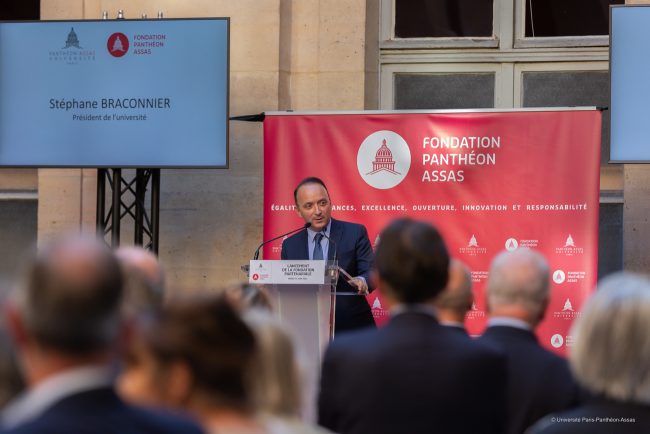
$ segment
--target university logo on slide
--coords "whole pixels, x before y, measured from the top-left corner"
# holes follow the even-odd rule
[[[563,284],[566,279],[566,275],[564,271],[562,270],[555,270],[552,276],[554,282],[558,284]]]
[[[115,57],[121,57],[125,55],[128,51],[129,47],[129,41],[126,35],[120,32],[116,32],[111,35],[108,39],[107,44],[107,48],[110,54]]]
[[[61,49],[66,49],[73,48],[82,49],[77,35],[73,28],[71,28],[70,32],[69,32],[66,40],[65,45],[66,46]]]
[[[50,62],[71,65],[76,65],[83,62],[90,62],[95,60],[95,49],[82,44],[80,39],[73,26],[71,27],[65,38],[65,44],[62,48],[58,41],[56,43],[58,48],[49,50],[47,52]]]
[[[378,189],[390,189],[401,183],[408,173],[411,163],[411,155],[409,147],[405,140],[397,133],[387,130],[381,130],[367,136],[360,146],[357,156],[357,166],[360,175],[368,185]]]

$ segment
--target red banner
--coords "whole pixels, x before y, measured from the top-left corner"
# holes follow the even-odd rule
[[[545,320],[538,329],[538,335],[545,346],[562,354],[572,342],[567,330],[596,283],[601,125],[601,112],[594,110],[557,110],[552,111],[457,112],[453,113],[372,113],[307,115],[282,113],[267,115],[264,124],[264,238],[268,239],[297,227],[302,221],[294,210],[293,190],[298,182],[307,176],[317,176],[326,182],[333,205],[333,218],[365,224],[374,245],[382,228],[394,218],[405,215],[434,223],[443,233],[451,255],[465,262],[471,269],[476,301],[465,322],[470,334],[480,334],[486,323],[484,289],[491,260],[499,251],[525,246],[540,250],[548,259],[552,272],[552,298]],[[387,318],[375,291],[368,299],[379,325]],[[265,248],[265,259],[280,258],[281,240]]]

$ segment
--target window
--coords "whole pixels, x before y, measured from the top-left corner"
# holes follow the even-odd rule
[[[3,0],[0,4],[0,20],[40,20],[40,0]]]
[[[22,262],[36,245],[37,233],[37,200],[32,200],[32,194],[26,194],[19,199],[11,198],[21,195],[13,194],[2,194],[8,197],[0,197],[0,285],[7,283],[7,279],[15,277],[16,273],[22,267]]]
[[[394,35],[398,38],[438,38],[461,37],[493,37],[493,0],[395,0],[395,18]]]
[[[608,46],[609,20],[609,5],[624,4],[625,0],[516,0],[515,23],[515,47],[523,48],[528,47],[571,47]]]
[[[487,108],[494,108],[494,92],[495,82],[493,73],[453,73],[419,74],[406,73],[395,75],[395,98],[394,109],[442,109]]]
[[[381,14],[380,48],[431,47],[498,47],[499,20],[495,13],[497,11],[496,4],[504,0],[380,0]]]
[[[526,0],[525,37],[552,37],[575,36],[608,35],[609,29],[609,5],[618,4],[624,4],[625,0]]]

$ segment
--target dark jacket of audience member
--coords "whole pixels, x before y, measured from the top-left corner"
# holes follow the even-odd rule
[[[15,349],[7,333],[3,324],[0,328],[0,410],[21,392],[24,390],[25,386],[15,355]]]
[[[503,252],[495,258],[491,266],[487,287],[488,311],[490,315],[488,327],[479,341],[494,345],[506,352],[508,363],[508,434],[521,434],[533,423],[547,414],[577,405],[579,396],[579,390],[571,374],[566,360],[543,348],[538,342],[533,330],[543,318],[549,299],[549,268],[542,255],[529,249],[522,248],[511,252]]]
[[[95,240],[66,239],[41,250],[30,270],[25,284],[16,295],[9,309],[8,322],[29,387],[26,394],[10,404],[3,413],[2,418],[6,433],[189,433],[200,433],[199,428],[188,420],[127,405],[117,395],[112,386],[111,360],[123,329],[120,309],[122,293],[122,280],[117,260],[104,244]]]
[[[598,288],[584,306],[581,317],[577,319],[571,331],[575,343],[569,350],[571,367],[579,383],[594,395],[579,407],[549,416],[534,425],[527,433],[534,434],[633,434],[650,432],[650,320],[650,279],[624,271],[607,277],[600,282]]]
[[[432,307],[433,299],[445,287],[448,278],[449,258],[445,245],[438,231],[428,224],[407,219],[394,221],[382,232],[375,257],[376,277],[386,305],[391,307],[392,319],[381,329],[357,332],[335,339],[326,352],[323,365],[319,401],[319,423],[337,433],[348,434],[442,433],[451,434],[503,434],[505,426],[505,361],[501,353],[479,344],[439,324]]]

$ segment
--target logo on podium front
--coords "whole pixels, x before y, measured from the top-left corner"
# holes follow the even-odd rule
[[[405,140],[397,133],[387,130],[383,130],[370,134],[360,145],[357,156],[357,167],[360,175],[367,184],[378,189],[390,189],[401,183],[408,173],[411,163],[411,155],[409,147]]]

